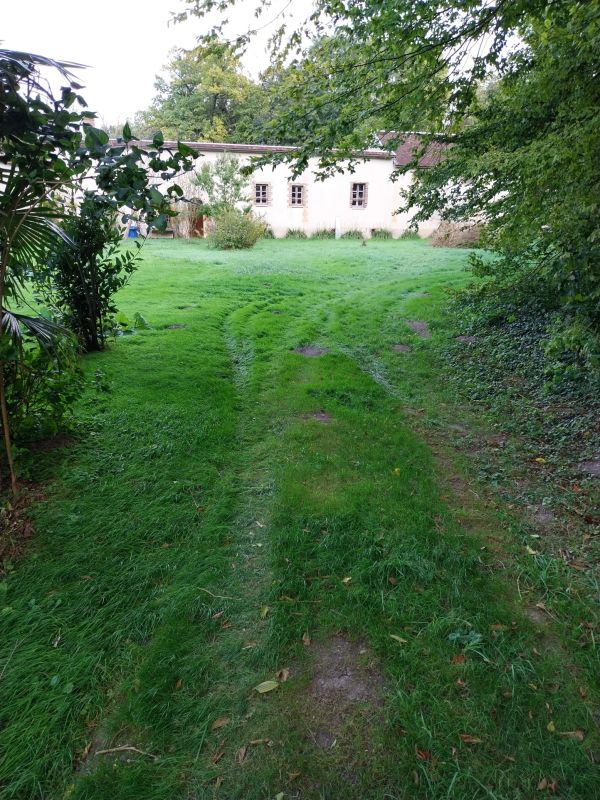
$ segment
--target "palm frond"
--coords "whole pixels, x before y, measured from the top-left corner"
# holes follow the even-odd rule
[[[75,76],[72,70],[85,68],[85,65],[67,61],[60,61],[37,54],[23,51],[17,51],[0,48],[0,62],[4,61],[12,64],[24,73],[31,72],[34,67],[45,67],[55,69],[65,78],[70,82],[75,81]]]
[[[50,347],[56,343],[58,339],[68,334],[65,328],[43,317],[34,317],[27,315],[14,312],[4,309],[2,315],[2,329],[11,339],[15,343],[21,342],[23,335],[22,327],[31,334],[38,342],[42,347]]]

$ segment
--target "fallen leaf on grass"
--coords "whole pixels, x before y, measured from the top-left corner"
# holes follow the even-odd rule
[[[583,742],[585,738],[585,732],[581,730],[575,730],[573,731],[569,731],[559,732],[559,735],[562,736],[574,739],[580,742]]]
[[[453,656],[451,660],[452,665],[453,664],[464,664],[466,660],[466,658],[464,654],[458,654],[454,656]]]
[[[211,619],[215,620],[220,618],[224,613],[224,610],[222,610],[212,615]]]
[[[250,745],[254,746],[258,745],[265,744],[270,746],[272,743],[270,739],[266,738],[258,738],[260,739],[255,739],[250,741]]]
[[[578,690],[581,698],[584,699],[587,697],[587,692],[585,688],[580,686]]]
[[[396,577],[392,576],[391,575],[388,579],[389,583],[394,586],[398,585],[398,580]]]
[[[546,462],[546,459],[543,457],[538,457],[533,460],[537,463],[538,463],[542,464]]]
[[[225,752],[225,751],[224,747],[220,746],[215,752],[211,758],[211,760],[213,764],[217,764],[222,758]]]
[[[236,754],[236,761],[238,764],[242,764],[244,762],[247,750],[247,746],[243,744],[239,749]]]
[[[277,681],[268,680],[261,683],[255,687],[255,691],[262,694],[270,692],[278,688],[279,684]]]
[[[551,732],[555,732],[556,730],[555,723],[552,721],[550,721],[546,726],[548,731]]]
[[[280,670],[277,673],[277,679],[282,682],[284,682],[288,680],[290,672],[289,669],[285,668]]]
[[[226,717],[222,717],[217,719],[212,723],[211,728],[212,731],[217,730],[225,726],[230,723],[230,718]]]
[[[257,644],[255,641],[248,641],[250,642],[245,642],[242,646],[242,650],[254,648]]]
[[[395,639],[393,640],[397,641],[402,644],[408,643],[408,641],[398,635],[392,634],[390,634],[390,638]]]
[[[268,615],[269,611],[269,607],[267,606],[262,606],[260,610],[260,616],[263,620]]]
[[[481,738],[473,736],[469,734],[459,734],[459,737],[463,743],[468,744],[480,744],[484,741]]]
[[[531,555],[535,555],[539,554],[539,552],[534,550],[534,549],[529,546],[526,546],[526,550],[527,554]]]
[[[546,777],[540,780],[537,786],[538,791],[543,791],[547,789],[554,793],[556,790],[558,782],[557,780],[548,780]]]
[[[275,796],[275,800],[284,800],[284,794],[282,791]]]
[[[297,779],[301,774],[300,770],[295,770],[295,771],[288,773],[288,779],[291,781]]]
[[[498,623],[490,625],[490,630],[495,631],[506,631],[508,626]]]
[[[309,646],[311,643],[311,638],[309,634],[308,633],[304,633],[302,637],[302,641],[304,645],[305,646]]]
[[[418,759],[424,761],[426,761],[431,760],[431,754],[429,751],[415,747],[415,753]]]
[[[341,580],[344,585],[348,585],[351,583],[352,579],[352,577],[348,576],[349,577],[345,577]]]
[[[181,678],[177,680],[175,684],[175,690],[180,690],[182,687],[182,680]]]

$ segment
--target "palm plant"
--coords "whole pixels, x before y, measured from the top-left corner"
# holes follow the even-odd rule
[[[58,195],[68,185],[73,173],[69,163],[79,136],[80,115],[68,110],[77,98],[75,91],[78,87],[71,71],[76,65],[58,62],[39,55],[0,49],[0,416],[12,491],[17,491],[6,395],[5,368],[7,360],[16,358],[22,347],[23,333],[27,332],[43,346],[50,346],[62,332],[58,326],[45,319],[17,313],[8,309],[7,302],[18,301],[24,284],[58,241],[68,239],[58,223],[62,209],[57,200]],[[61,101],[57,103],[39,68],[53,68],[68,82],[68,87],[63,89]]]

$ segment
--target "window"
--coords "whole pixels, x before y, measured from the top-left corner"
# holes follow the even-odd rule
[[[351,183],[351,195],[350,204],[352,208],[364,208],[367,204],[367,183]]]
[[[269,184],[260,183],[256,183],[254,187],[254,201],[255,205],[265,206],[269,204]]]
[[[290,194],[289,196],[290,206],[295,207],[303,207],[305,204],[305,186],[300,184],[290,184]]]

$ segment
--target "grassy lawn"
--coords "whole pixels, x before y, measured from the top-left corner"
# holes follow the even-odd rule
[[[116,341],[107,352],[84,359],[90,385],[77,410],[80,433],[72,447],[36,454],[32,478],[54,475],[32,510],[36,533],[26,555],[0,579],[0,799],[146,800],[397,799],[516,800],[550,796],[586,800],[600,796],[597,663],[592,588],[585,577],[543,553],[508,509],[492,501],[469,473],[469,463],[452,447],[453,433],[474,411],[460,407],[440,368],[439,350],[451,335],[443,311],[444,289],[467,282],[465,251],[435,249],[422,242],[263,241],[248,253],[217,253],[196,242],[149,241],[140,270],[119,297],[119,307],[132,318],[139,311],[152,327]],[[406,321],[429,323],[429,339],[407,326]],[[270,692],[255,691],[266,680],[277,684]]]

